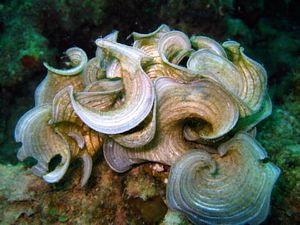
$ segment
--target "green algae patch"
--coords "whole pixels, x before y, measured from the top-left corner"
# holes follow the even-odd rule
[[[22,165],[15,166],[9,165],[4,165],[0,164],[0,175],[1,179],[0,186],[0,198],[3,198],[10,202],[11,201],[20,201],[29,200],[33,199],[34,193],[30,191],[30,184],[35,181],[33,180],[40,179],[38,178],[30,175],[30,171],[26,171],[23,167]]]
[[[155,197],[153,196],[157,195],[157,188],[155,184],[155,180],[152,177],[143,175],[140,177],[134,177],[128,176],[126,182],[126,192],[127,196],[134,198],[140,198],[144,200],[145,201],[150,198]]]
[[[272,195],[272,204],[271,215],[266,223],[278,223],[278,221],[283,224],[290,224],[295,223],[300,220],[300,176],[300,122],[297,116],[281,107],[275,107],[272,114],[259,128],[258,139],[266,149],[268,152],[271,160],[280,168],[282,172],[274,189],[274,193]]]
[[[68,221],[68,217],[65,215],[60,215],[58,219],[59,222],[63,222],[63,223]]]
[[[168,210],[167,214],[165,215],[164,220],[159,224],[162,225],[192,225],[182,213],[176,211]]]

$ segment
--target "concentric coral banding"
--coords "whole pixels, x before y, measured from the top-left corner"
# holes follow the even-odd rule
[[[222,44],[225,49],[228,53],[231,58],[232,62],[237,66],[245,78],[246,84],[244,86],[248,88],[244,92],[244,96],[242,96],[247,105],[254,113],[258,111],[263,103],[266,94],[267,82],[267,74],[263,66],[251,59],[245,55],[244,50],[240,45],[240,44],[234,41],[227,41]]]
[[[246,134],[239,134],[229,141],[221,145],[218,149],[221,156],[197,150],[188,152],[176,161],[172,167],[169,176],[169,181],[167,187],[167,202],[169,207],[183,212],[187,214],[190,220],[197,224],[205,223],[206,224],[259,224],[264,221],[268,213],[271,191],[280,173],[279,169],[271,163],[263,163],[262,160],[266,157],[266,153],[256,141]]]
[[[193,47],[197,49],[207,49],[214,53],[215,54],[220,56],[224,58],[227,58],[227,55],[225,51],[221,45],[217,42],[209,37],[203,36],[193,35],[190,39],[191,42]]]
[[[141,59],[148,56],[141,51],[127,47],[127,46],[101,39],[97,39],[95,43],[99,46],[108,49],[114,57],[115,57],[120,61],[122,68],[122,79],[125,91],[125,101],[120,107],[112,111],[98,112],[87,108],[78,102],[78,100],[71,95],[71,101],[76,114],[91,128],[99,132],[107,134],[115,134],[127,131],[133,128],[143,121],[149,113],[151,111],[155,96],[153,86],[150,80],[141,68],[140,63]]]
[[[134,43],[132,47],[117,42],[118,31],[96,40],[97,48],[95,57],[89,60],[81,48],[70,48],[66,53],[70,60],[71,69],[57,69],[45,64],[48,71],[47,76],[37,88],[35,94],[35,107],[21,117],[15,129],[15,140],[23,143],[17,155],[20,160],[30,157],[37,159],[37,164],[33,168],[33,172],[50,183],[58,182],[63,178],[71,161],[75,158],[81,158],[83,162],[83,174],[79,185],[84,186],[92,173],[93,157],[103,148],[105,160],[114,171],[122,173],[130,169],[133,165],[149,161],[159,162],[171,166],[167,189],[167,202],[170,208],[183,212],[194,224],[260,224],[266,217],[268,212],[271,192],[279,173],[278,168],[270,163],[262,163],[267,154],[255,140],[255,126],[272,112],[272,105],[267,92],[267,77],[265,69],[259,64],[245,55],[239,43],[232,41],[225,41],[222,45],[210,38],[202,36],[189,37],[180,31],[172,31],[166,24],[149,34],[133,33]],[[48,164],[55,155],[61,155],[61,162],[53,171],[49,171]]]
[[[79,91],[83,89],[83,81],[80,75],[84,69],[88,60],[86,53],[80,48],[75,47],[67,50],[66,54],[69,58],[73,67],[74,68],[68,69],[57,69],[50,66],[45,62],[44,65],[48,71],[47,75],[44,80],[40,83],[35,92],[35,105],[51,104],[54,97],[61,89],[71,84],[75,90]]]
[[[204,79],[199,82],[188,84],[183,83],[170,78],[162,77],[155,80],[155,87],[157,94],[158,113],[157,118],[157,130],[154,139],[148,144],[139,148],[130,149],[115,143],[111,140],[106,140],[110,143],[104,144],[104,154],[109,164],[115,171],[124,171],[123,165],[119,166],[113,162],[109,162],[109,159],[113,161],[118,157],[118,162],[130,160],[133,164],[144,161],[153,161],[165,164],[170,165],[185,152],[195,147],[208,148],[194,142],[187,141],[183,135],[184,127],[191,121],[196,121],[201,128],[197,129],[189,128],[196,133],[197,139],[203,139],[207,141],[218,138],[227,133],[233,128],[238,119],[238,109],[236,104],[229,94],[228,95],[224,89],[213,82]],[[128,162],[124,162],[126,168],[130,168]],[[110,154],[116,154],[112,158]]]
[[[34,174],[38,176],[43,176],[46,181],[50,183],[56,182],[62,178],[66,171],[70,163],[71,155],[69,144],[62,134],[51,127],[48,123],[51,116],[51,105],[43,105],[34,108],[26,113],[21,118],[18,122],[15,131],[15,140],[18,142],[22,142],[22,146],[19,150],[17,155],[18,159],[22,161],[28,157],[32,157],[36,159],[37,163],[32,169]],[[57,168],[53,172],[48,173],[48,164],[52,158],[57,155],[60,155],[62,158],[61,162]]]
[[[70,69],[58,69],[51,66],[46,63],[44,63],[44,65],[47,69],[50,72],[58,75],[67,76],[71,76],[79,74],[84,68],[87,62],[88,62],[88,58],[85,52],[81,48],[75,47],[73,48],[71,48],[66,51],[66,55],[67,55],[71,62],[71,63],[74,67]]]

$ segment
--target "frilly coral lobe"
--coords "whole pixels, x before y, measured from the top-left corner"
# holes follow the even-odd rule
[[[267,90],[267,75],[265,69],[258,63],[248,57],[238,42],[228,41],[220,44],[208,37],[194,35],[190,38],[182,32],[172,30],[166,25],[161,25],[157,30],[148,34],[133,33],[134,42],[132,47],[117,42],[117,32],[96,40],[97,50],[94,58],[88,59],[84,51],[77,47],[69,49],[66,53],[70,59],[71,69],[56,69],[45,63],[48,74],[35,91],[35,107],[21,117],[15,129],[15,140],[23,143],[17,154],[20,161],[28,157],[36,158],[38,164],[33,167],[34,174],[43,177],[46,182],[52,183],[59,182],[65,174],[72,160],[79,157],[83,162],[83,175],[81,181],[81,187],[86,184],[92,172],[93,159],[97,152],[103,150],[104,157],[111,169],[120,173],[127,172],[133,165],[148,161],[157,162],[171,166],[167,187],[167,203],[169,208],[184,213],[193,224],[258,224],[264,221],[268,214],[272,189],[280,173],[279,169],[273,164],[264,160],[267,156],[266,152],[255,139],[255,126],[270,114],[272,109]],[[60,155],[62,160],[53,171],[48,170],[49,163],[55,155]]]

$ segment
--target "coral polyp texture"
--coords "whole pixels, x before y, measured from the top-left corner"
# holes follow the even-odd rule
[[[166,201],[169,208],[184,213],[193,224],[259,224],[265,220],[268,214],[272,189],[280,173],[276,166],[266,160],[267,156],[265,151],[255,139],[255,125],[271,114],[272,106],[267,91],[267,75],[265,69],[258,63],[246,56],[240,44],[234,41],[227,41],[221,44],[205,36],[194,36],[190,38],[182,32],[171,30],[167,25],[162,25],[154,32],[147,34],[133,33],[134,42],[132,47],[117,42],[118,33],[114,32],[105,37],[96,40],[97,50],[94,58],[89,60],[83,50],[77,47],[69,49],[66,53],[70,60],[68,69],[56,69],[44,63],[49,73],[35,91],[35,107],[22,116],[15,129],[15,140],[23,143],[17,155],[20,160],[33,156],[38,162],[32,169],[33,173],[42,177],[46,182],[53,183],[60,181],[65,174],[72,160],[79,157],[83,159],[83,173],[80,186],[86,185],[92,171],[93,158],[98,151],[102,151],[105,159],[112,170],[122,173],[131,169],[133,165],[149,161],[156,162],[171,166],[167,187]],[[62,158],[54,170],[48,168],[51,159],[59,154]]]

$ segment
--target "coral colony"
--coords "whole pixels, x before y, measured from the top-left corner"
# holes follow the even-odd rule
[[[132,47],[117,42],[117,32],[96,40],[97,49],[95,57],[89,60],[83,50],[77,47],[69,49],[66,53],[73,67],[69,69],[56,69],[44,63],[49,73],[35,91],[35,107],[22,116],[15,129],[15,139],[23,144],[17,153],[20,160],[33,156],[38,162],[33,168],[33,173],[50,183],[58,182],[65,174],[73,158],[81,157],[83,161],[83,175],[81,179],[82,187],[88,180],[92,169],[93,157],[97,151],[103,151],[105,159],[112,170],[122,173],[128,171],[135,164],[148,161],[157,162],[171,166],[167,187],[167,204],[169,208],[182,212],[195,224],[259,224],[266,219],[269,209],[271,191],[280,172],[276,166],[264,160],[267,156],[266,152],[255,139],[255,126],[270,114],[272,107],[267,91],[267,74],[262,66],[245,55],[240,44],[234,41],[227,41],[221,44],[205,36],[193,36],[189,39],[183,32],[171,30],[167,25],[162,25],[154,32],[147,34],[133,33],[134,42]],[[53,171],[48,171],[48,163],[55,155],[60,155],[62,160]]]

